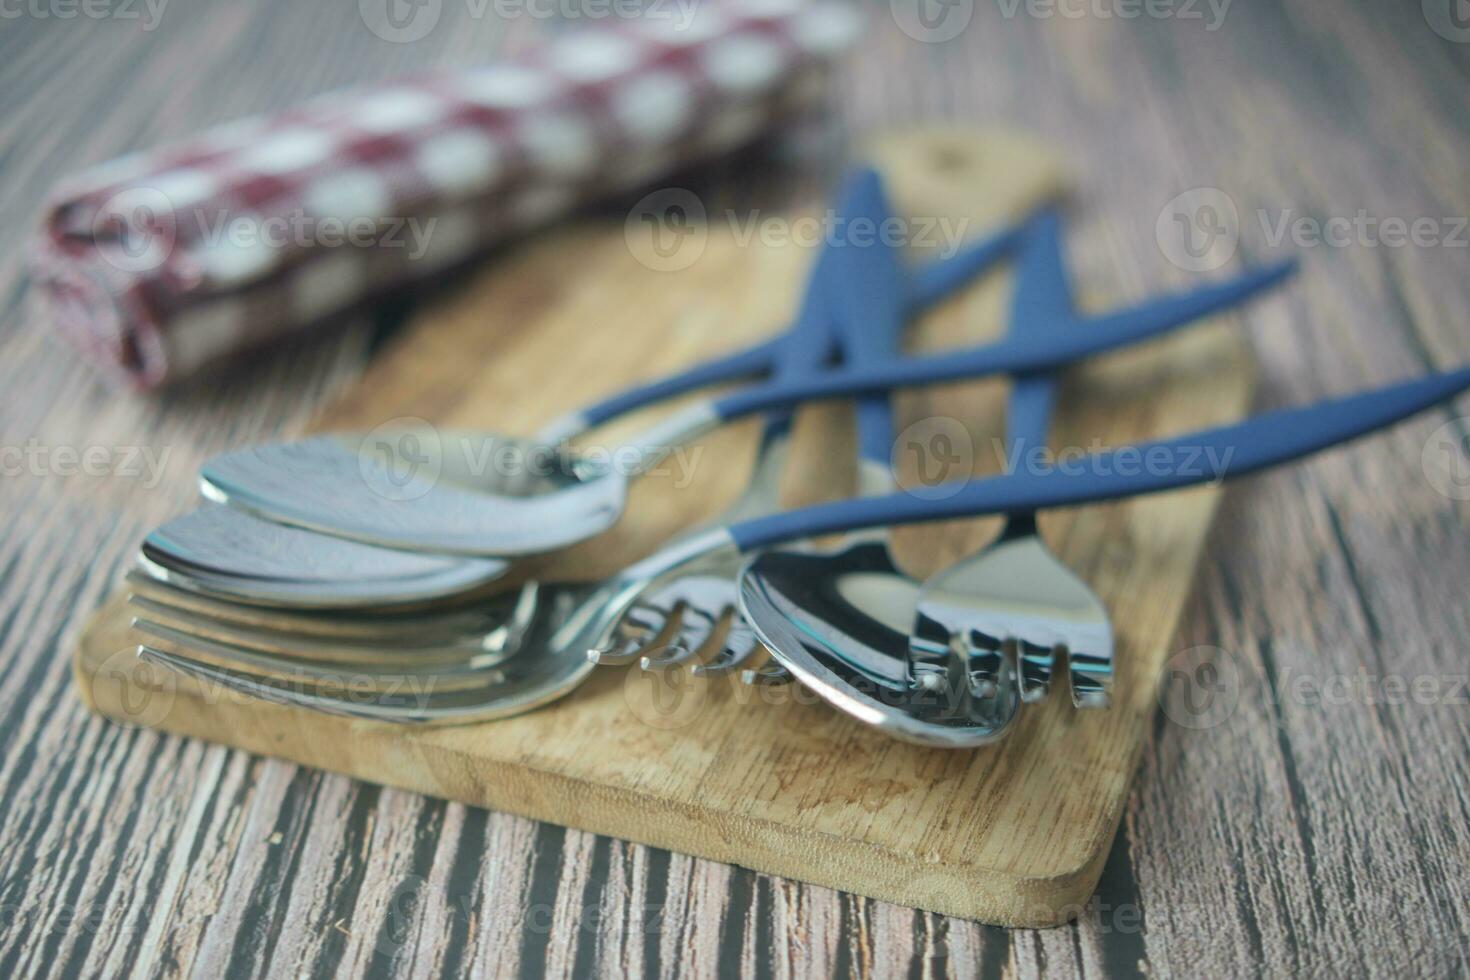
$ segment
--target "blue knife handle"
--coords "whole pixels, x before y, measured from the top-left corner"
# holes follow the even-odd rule
[[[1039,471],[1027,471],[968,482],[956,481],[949,496],[940,496],[946,485],[930,489],[923,499],[906,493],[844,501],[786,512],[734,525],[728,530],[742,551],[816,535],[873,527],[1077,505],[1170,490],[1242,476],[1297,459],[1384,428],[1470,389],[1470,366],[1316,404],[1264,413],[1244,422],[1093,454]]]
[[[1084,329],[1075,316],[1072,292],[1067,277],[1061,237],[1061,223],[1057,212],[1048,209],[1030,220],[1023,233],[1016,268],[1015,285],[1011,302],[1008,336],[1058,337]],[[1014,376],[1008,397],[1006,417],[1006,436],[1011,450],[1024,456],[1046,445],[1054,402],[1055,387],[1054,372],[1043,371]]]
[[[834,248],[834,263],[841,271],[830,280],[829,302],[845,366],[883,365],[900,357],[901,335],[910,311],[908,276],[897,250],[882,239],[879,232],[893,215],[877,172],[868,168],[856,172],[844,183],[841,213],[847,218],[848,239]],[[886,393],[869,393],[857,398],[855,409],[858,458],[885,468],[889,467],[893,438],[892,408]],[[857,219],[865,222],[873,230],[873,239],[858,233]]]
[[[618,393],[583,409],[580,414],[589,426],[599,425],[642,408],[720,383],[771,374],[786,334],[782,334],[737,352],[719,357],[668,377]],[[1019,239],[1019,228],[1009,228],[967,247],[950,257],[927,262],[914,271],[911,292],[914,312],[927,309],[961,290],[1013,249]]]
[[[824,247],[817,255],[807,279],[795,323],[781,339],[773,367],[772,380],[787,381],[821,373],[829,360],[834,340],[828,301],[831,281],[841,273],[829,247]],[[763,446],[789,434],[796,407],[786,406],[767,411],[764,417],[761,440]]]
[[[1071,362],[1156,337],[1282,281],[1295,267],[1288,262],[1246,272],[1228,283],[1208,285],[1186,293],[1149,301],[1123,312],[1088,320],[1085,327],[1052,338],[1025,334],[969,350],[906,358],[891,364],[844,369],[794,381],[753,385],[711,401],[712,409],[722,421],[777,407],[790,406],[813,400],[844,397],[995,374],[1020,374],[1053,369]]]

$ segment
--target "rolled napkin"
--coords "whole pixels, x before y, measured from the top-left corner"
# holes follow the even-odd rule
[[[235,352],[309,327],[384,291],[428,276],[467,258],[509,233],[550,220],[592,197],[649,183],[679,167],[746,143],[813,95],[825,64],[857,35],[858,18],[838,0],[730,0],[701,3],[685,21],[672,5],[663,14],[559,37],[521,56],[479,69],[423,75],[331,94],[282,114],[230,123],[180,144],[127,157],[76,175],[55,190],[31,257],[31,272],[53,322],[97,365],[133,387],[155,387]]]

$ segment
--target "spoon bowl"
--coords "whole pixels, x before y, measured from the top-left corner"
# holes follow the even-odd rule
[[[383,426],[368,433],[323,435],[293,442],[254,447],[214,457],[201,470],[201,491],[206,498],[282,523],[386,548],[466,556],[518,556],[557,550],[603,532],[617,521],[626,502],[626,481],[615,460],[594,460],[545,442],[469,432],[441,432],[426,424]]]
[[[909,628],[914,616],[921,584],[894,566],[885,542],[869,539],[826,552],[780,549],[766,551],[747,563],[740,580],[741,606],[747,621],[781,666],[834,707],[899,739],[923,745],[946,748],[971,748],[993,743],[1005,735],[1015,718],[1020,703],[1015,684],[1001,683],[990,698],[973,698],[957,662],[943,683],[911,684],[909,669]]]
[[[495,558],[461,558],[388,549],[274,523],[231,508],[207,505],[159,526],[144,539],[137,556],[138,571],[152,579],[192,593],[251,605],[293,609],[376,609],[424,604],[470,593],[503,576],[509,563]]]

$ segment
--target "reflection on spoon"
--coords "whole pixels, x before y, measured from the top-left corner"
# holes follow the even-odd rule
[[[1019,701],[1016,685],[1005,676],[992,697],[980,701],[971,696],[957,661],[944,682],[925,686],[909,684],[908,626],[913,620],[920,583],[894,567],[885,544],[866,540],[831,552],[770,550],[749,561],[741,577],[741,605],[747,620],[778,661],[814,692],[839,709],[904,741],[946,748],[970,748],[993,743],[1005,734],[1016,717]]]

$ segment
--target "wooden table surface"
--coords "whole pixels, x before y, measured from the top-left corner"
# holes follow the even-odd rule
[[[340,973],[705,974],[719,969],[785,977],[831,973],[1001,975],[1451,974],[1466,971],[1470,930],[1467,652],[1470,491],[1464,461],[1470,399],[1358,446],[1231,489],[1178,644],[1168,689],[1098,895],[1070,927],[1006,932],[560,828],[403,794],[90,717],[76,700],[67,659],[75,628],[116,582],[144,530],[188,505],[199,460],[224,448],[296,431],[331,392],[357,376],[403,308],[161,397],[122,397],[102,386],[27,304],[23,260],[45,191],[60,174],[230,118],[280,107],[329,88],[423,66],[476,64],[566,23],[540,15],[576,5],[428,0],[440,21],[421,41],[390,44],[367,30],[356,3],[90,4],[40,0],[0,8],[0,516],[0,975],[329,975]],[[1080,291],[1115,303],[1195,281],[1171,201],[1186,190],[1184,218],[1210,223],[1198,205],[1228,201],[1239,213],[1238,263],[1294,253],[1304,268],[1287,293],[1253,307],[1246,323],[1261,365],[1261,405],[1295,402],[1469,361],[1470,37],[1438,5],[1097,0],[957,0],[920,22],[909,0],[870,4],[870,32],[841,75],[832,131],[797,139],[775,165],[713,168],[699,179],[737,204],[808,201],[832,175],[845,139],[922,117],[1009,124],[1031,130],[1066,151],[1078,183],[1068,247]],[[72,475],[65,452],[104,448],[108,475]],[[1393,229],[1421,218],[1416,243]]]

